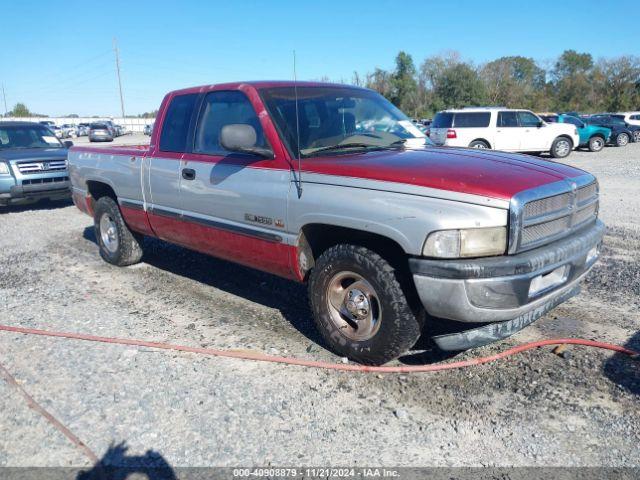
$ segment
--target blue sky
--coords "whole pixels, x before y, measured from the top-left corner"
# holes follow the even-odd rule
[[[566,48],[589,52],[596,58],[624,54],[640,54],[640,32],[636,2],[615,1],[615,10],[625,15],[614,14],[604,1],[511,1],[431,1],[397,2],[385,0],[351,1],[230,0],[174,1],[111,0],[100,2],[67,0],[63,2],[5,0],[0,28],[0,84],[4,84],[9,108],[21,100],[33,111],[46,114],[119,115],[119,101],[112,42],[116,36],[120,49],[126,114],[136,114],[155,109],[167,90],[195,85],[240,80],[292,78],[292,50],[297,52],[298,78],[303,80],[325,78],[349,80],[355,70],[363,74],[377,67],[391,69],[398,50],[409,51],[418,66],[424,58],[448,50],[458,50],[464,59],[478,64],[505,55],[525,55],[549,63]]]

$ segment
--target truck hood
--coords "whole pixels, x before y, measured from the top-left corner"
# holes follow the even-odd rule
[[[66,159],[68,152],[67,148],[30,148],[28,149],[0,149],[0,160],[12,162],[26,160],[57,159]]]
[[[527,155],[463,148],[439,147],[428,147],[423,149],[390,150],[344,155],[306,158],[302,160],[303,172],[407,184],[483,196],[504,200],[509,200],[518,192],[564,179],[575,177],[585,174],[582,170],[554,162]]]

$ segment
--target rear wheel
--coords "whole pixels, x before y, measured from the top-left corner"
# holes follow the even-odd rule
[[[570,153],[573,147],[573,144],[570,138],[564,137],[557,137],[554,141],[551,147],[550,154],[555,158],[563,158],[567,157]]]
[[[626,146],[629,142],[629,135],[625,133],[620,133],[616,138],[616,146],[621,147],[622,147]]]
[[[143,252],[141,247],[142,237],[128,229],[117,204],[111,197],[102,197],[95,203],[94,216],[94,221],[95,231],[101,257],[106,261],[114,265],[123,266],[131,265],[139,262],[142,257]]]
[[[594,136],[589,139],[588,147],[591,152],[597,152],[601,151],[604,147],[605,145],[605,141],[603,137],[599,136]]]
[[[633,132],[633,142],[635,143],[639,143],[640,141],[640,130],[637,130]]]
[[[479,140],[473,140],[469,145],[470,148],[483,149],[489,149],[490,147],[485,141]]]
[[[361,246],[341,244],[330,248],[321,255],[311,273],[309,281],[309,296],[316,326],[333,352],[364,364],[380,365],[396,358],[411,348],[420,336],[421,328],[420,321],[412,310],[392,266],[378,254]]]

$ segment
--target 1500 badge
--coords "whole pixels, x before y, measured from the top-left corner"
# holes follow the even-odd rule
[[[249,222],[256,223],[263,225],[274,225],[280,228],[284,227],[284,221],[278,219],[274,221],[272,218],[246,213],[244,216],[245,220]]]

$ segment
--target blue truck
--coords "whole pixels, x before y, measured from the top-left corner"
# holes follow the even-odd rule
[[[62,143],[48,127],[41,124],[29,122],[13,122],[0,122],[0,206],[30,203],[43,199],[56,200],[70,198],[70,184],[67,168],[67,154],[72,142],[68,141]]]

